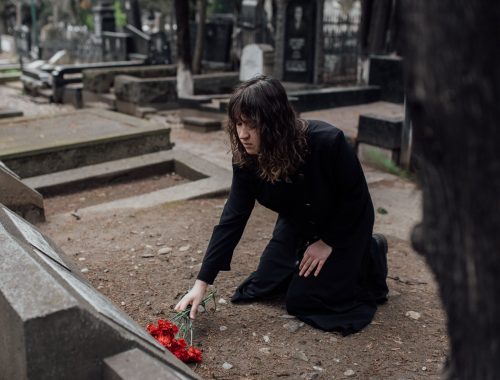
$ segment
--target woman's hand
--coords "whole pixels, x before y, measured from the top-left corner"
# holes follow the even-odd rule
[[[190,313],[190,318],[195,319],[198,309],[198,307],[203,299],[207,288],[208,284],[200,280],[196,280],[194,285],[192,289],[183,297],[175,307],[175,311],[180,312],[185,310],[188,305],[192,305]]]
[[[332,248],[321,240],[319,240],[308,246],[301,261],[299,265],[299,276],[307,277],[315,269],[314,276],[318,276],[325,262],[332,252]]]

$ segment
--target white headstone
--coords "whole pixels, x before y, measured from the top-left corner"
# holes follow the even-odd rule
[[[244,81],[248,80],[258,75],[271,75],[273,71],[274,61],[274,51],[272,46],[264,44],[249,44],[244,47],[241,55],[240,72],[239,80]]]

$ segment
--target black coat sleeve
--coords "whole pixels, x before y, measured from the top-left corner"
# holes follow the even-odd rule
[[[220,270],[230,270],[230,264],[234,250],[241,237],[249,217],[255,204],[256,183],[254,175],[250,172],[233,165],[233,176],[231,188],[229,196],[221,216],[219,224],[215,226],[199,273],[197,278],[209,284],[212,284]]]
[[[334,248],[346,248],[365,241],[372,233],[374,218],[373,206],[364,174],[360,163],[356,155],[347,142],[341,131],[333,141],[328,153],[330,166],[326,170],[332,187],[336,189],[331,216],[328,222],[321,226],[320,237],[323,241]]]

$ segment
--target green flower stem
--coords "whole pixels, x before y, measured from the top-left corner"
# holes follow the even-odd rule
[[[189,332],[189,345],[192,346],[193,338],[193,327],[191,319],[189,316],[191,308],[191,304],[185,310],[176,314],[170,321],[174,323],[179,327],[179,331],[176,337],[182,338],[186,340]],[[201,301],[200,306],[202,306],[205,311],[207,310],[207,305],[209,301],[213,300],[214,304],[214,313],[217,309],[216,296],[216,292],[212,291],[206,295],[204,299]]]

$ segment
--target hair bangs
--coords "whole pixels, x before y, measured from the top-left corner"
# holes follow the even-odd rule
[[[264,122],[262,111],[265,105],[265,97],[258,93],[260,88],[251,86],[250,87],[242,88],[231,100],[228,109],[228,115],[231,122],[235,124],[240,121],[250,121],[260,126]]]

